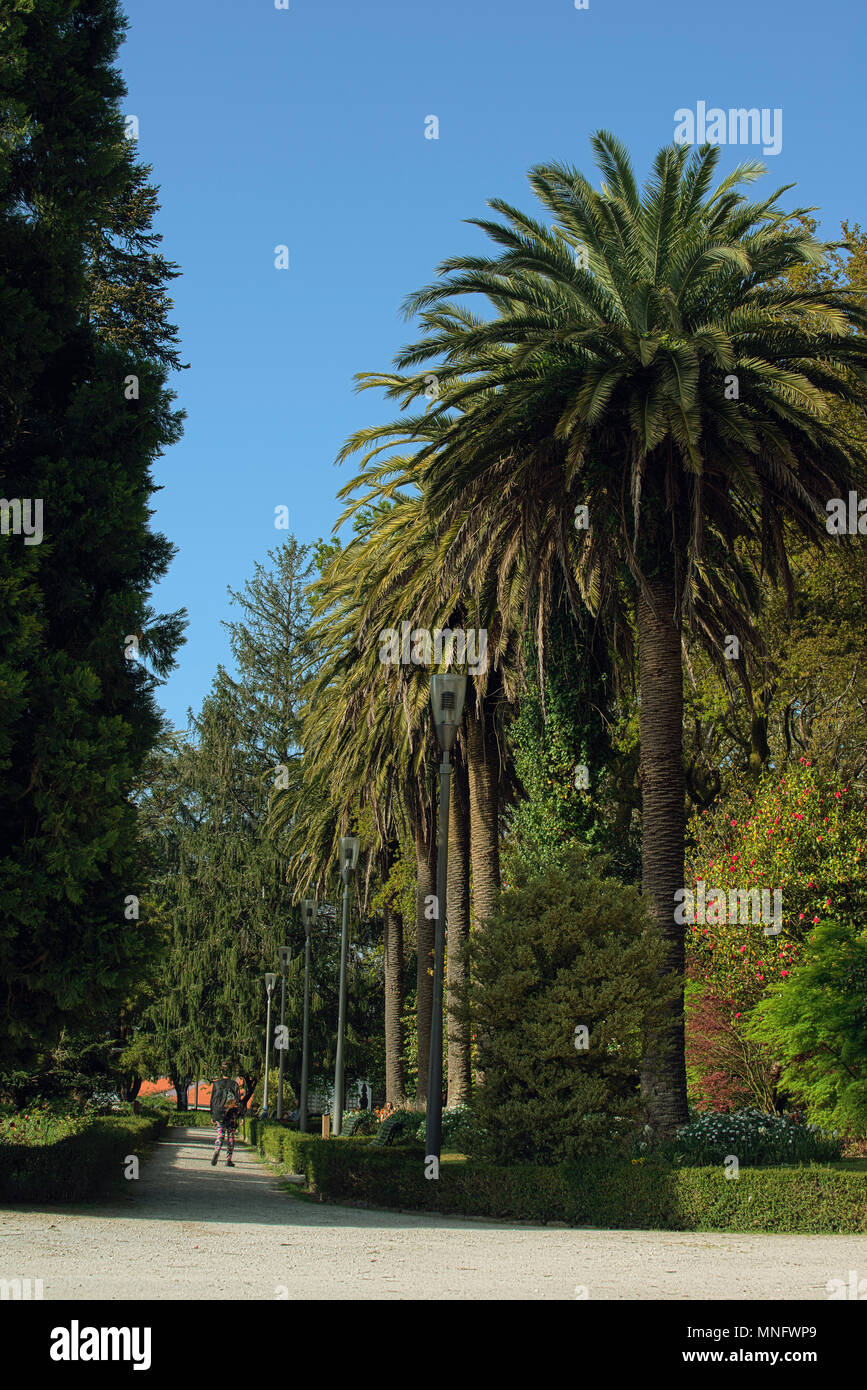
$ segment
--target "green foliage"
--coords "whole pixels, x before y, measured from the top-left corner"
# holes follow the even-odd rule
[[[115,1036],[118,1012],[131,1003],[156,954],[155,932],[148,920],[128,916],[129,899],[144,894],[132,793],[137,776],[162,724],[154,692],[173,665],[183,626],[183,614],[157,615],[147,602],[150,589],[167,571],[173,547],[150,527],[154,462],[180,436],[181,419],[167,385],[169,369],[180,365],[166,288],[177,270],[160,256],[152,224],[158,201],[132,141],[125,139],[120,101],[126,91],[114,64],[125,24],[116,0],[5,5],[0,28],[0,322],[0,472],[3,498],[42,502],[44,539],[28,546],[23,535],[0,535],[0,878],[0,971],[6,983],[0,1033],[6,1063],[36,1070],[63,1028]],[[127,660],[126,636],[137,636],[141,661]],[[126,399],[125,382],[137,378],[138,400]]]
[[[444,1108],[442,1112],[441,1133],[441,1146],[443,1151],[457,1151],[467,1155],[482,1151],[489,1140],[488,1134],[478,1123],[474,1111],[469,1105],[461,1104]],[[421,1120],[415,1136],[419,1142],[423,1142],[425,1137],[425,1121]]]
[[[687,927],[687,952],[698,977],[735,999],[742,1011],[757,1001],[769,986],[784,982],[803,953],[803,941],[810,930],[831,915],[858,921],[867,909],[864,869],[867,846],[864,797],[803,761],[780,776],[768,771],[757,783],[746,781],[692,821],[693,842],[687,858],[686,887],[703,880],[709,888],[770,891],[782,890],[782,930],[779,935],[765,936],[761,925],[698,923]]]
[[[565,869],[554,869],[534,878],[522,875],[512,890],[501,894],[497,915],[473,943],[472,1025],[476,1033],[479,1069],[485,1076],[472,1105],[480,1127],[490,1135],[490,1156],[502,1161],[553,1160],[615,1150],[636,1125],[640,1114],[638,1071],[647,1031],[658,1022],[666,1002],[659,981],[663,949],[636,890],[605,876],[605,864],[574,853]],[[575,1047],[580,1026],[588,1030],[586,1050]],[[461,1005],[468,1014],[470,1000],[465,990]]]
[[[785,1163],[825,1162],[840,1158],[843,1140],[793,1116],[772,1114],[754,1109],[745,1109],[729,1113],[710,1113],[701,1115],[679,1130],[670,1147],[679,1162],[698,1168],[722,1162],[730,1155],[736,1156],[740,1165],[763,1166]]]
[[[89,1127],[91,1120],[83,1115],[76,1115],[57,1113],[51,1109],[46,1101],[35,1103],[24,1112],[15,1112],[0,1118],[0,1144],[29,1146],[51,1144],[64,1137],[82,1132]]]
[[[269,1094],[268,1098],[269,1110],[272,1114],[276,1114],[276,1109],[279,1085],[279,1068],[272,1066],[269,1070]],[[264,1067],[254,1089],[251,1103],[261,1109],[264,1104]],[[295,1107],[291,1088],[284,1076],[284,1107],[287,1112]]]
[[[175,1102],[160,1097],[145,1099],[141,1105],[141,1113],[145,1115],[158,1115],[165,1124],[171,1126],[201,1128],[212,1128],[214,1124],[207,1109],[180,1111]]]
[[[251,1090],[262,1069],[266,1015],[265,972],[278,969],[278,946],[287,943],[292,954],[286,982],[286,1086],[297,1096],[300,1086],[304,966],[304,933],[293,885],[287,881],[284,845],[265,831],[273,787],[285,784],[287,799],[296,795],[301,759],[296,711],[307,657],[305,588],[312,571],[307,548],[291,538],[269,555],[269,567],[258,566],[241,593],[231,595],[240,609],[238,620],[228,625],[238,674],[220,668],[189,737],[171,736],[151,762],[149,782],[142,794],[143,838],[151,864],[151,909],[164,932],[164,958],[139,1034],[127,1057],[145,1075],[215,1074],[228,1050]],[[312,943],[310,1025],[312,1070],[333,1068],[337,1012],[339,915],[333,904],[321,901]],[[375,963],[364,952],[377,926],[366,919],[354,929],[349,971],[346,1064],[348,1081],[365,1065],[368,1040],[377,1027],[376,1000],[380,977]],[[279,1025],[280,985],[279,977],[271,1012],[272,1027]]]
[[[0,1195],[4,1200],[36,1202],[49,1201],[78,1201],[115,1190],[123,1183],[124,1164],[128,1155],[139,1152],[147,1142],[156,1138],[165,1123],[160,1116],[120,1116],[98,1118],[86,1123],[73,1118],[66,1133],[50,1142],[9,1142],[0,1138]]]
[[[480,1160],[441,1163],[438,1180],[425,1178],[424,1151],[381,1150],[355,1139],[324,1140],[285,1132],[280,1143],[268,1141],[272,1154],[278,1151],[284,1170],[306,1175],[309,1188],[325,1200],[344,1203],[352,1200],[385,1208],[414,1209],[465,1216],[549,1222],[614,1229],[862,1233],[867,1231],[867,1174],[843,1172],[822,1165],[743,1169],[737,1181],[728,1180],[721,1165],[712,1168],[680,1167],[648,1159],[615,1162],[587,1159],[550,1166],[514,1163],[503,1166]],[[261,1134],[256,1138],[260,1152],[267,1152]]]
[[[516,842],[512,852],[521,854],[540,869],[562,862],[564,852],[580,844],[600,848],[601,822],[596,801],[600,776],[608,750],[603,731],[602,712],[607,701],[605,654],[588,621],[580,622],[563,611],[552,616],[546,633],[544,677],[540,683],[537,646],[528,636],[524,643],[526,668],[518,716],[509,724],[509,737],[515,759],[515,771],[524,793],[510,816],[510,832]],[[578,763],[588,768],[588,789],[576,786],[575,769]]]
[[[813,1120],[861,1136],[867,1131],[867,932],[833,919],[818,922],[805,943],[802,957],[783,986],[777,986],[758,1006],[747,1027],[752,1036],[783,1060],[781,1081],[792,1097],[804,1105]]]

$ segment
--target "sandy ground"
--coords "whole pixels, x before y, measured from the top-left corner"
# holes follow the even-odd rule
[[[867,1237],[708,1234],[581,1230],[451,1217],[364,1210],[298,1201],[249,1147],[237,1146],[234,1169],[209,1166],[213,1140],[208,1130],[170,1129],[142,1162],[140,1179],[128,1181],[129,1192],[110,1203],[0,1211],[0,1278],[42,1278],[45,1299],[447,1299],[813,1299],[826,1300],[828,1279],[867,1276]]]

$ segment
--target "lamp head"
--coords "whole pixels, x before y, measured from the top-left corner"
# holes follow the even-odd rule
[[[359,855],[360,841],[358,837],[352,836],[343,836],[340,840],[340,862],[341,872],[345,883],[348,883],[349,879],[356,870]]]
[[[291,951],[289,946],[283,945],[278,948],[278,954],[281,967],[281,970],[285,971],[291,960]]]
[[[305,927],[305,931],[308,935],[313,925],[315,924],[317,912],[315,899],[304,899],[302,903],[302,921]]]
[[[270,972],[265,974],[265,978],[266,990],[269,996],[270,996],[275,987],[277,977],[275,973]]]
[[[454,745],[462,715],[466,692],[467,676],[448,672],[434,674],[431,678],[431,689],[430,694],[433,717],[437,737],[441,747],[445,752],[450,753]]]

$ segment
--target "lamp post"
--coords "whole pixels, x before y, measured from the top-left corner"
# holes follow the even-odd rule
[[[281,974],[281,1003],[279,1040],[278,1049],[280,1053],[277,1110],[277,1119],[282,1121],[283,1113],[284,1070],[286,1049],[285,1016],[286,976],[287,968],[291,958],[291,952],[289,946],[280,946],[278,950]]]
[[[435,729],[442,752],[438,836],[436,915],[433,991],[425,1136],[426,1156],[440,1159],[442,1119],[442,1030],[443,986],[447,885],[447,861],[451,756],[462,715],[468,677],[451,672],[432,675],[430,696]]]
[[[276,973],[265,973],[265,982],[267,995],[266,1038],[265,1071],[262,1118],[266,1118],[268,1113],[268,1090],[269,1074],[271,998],[276,982]]]
[[[340,863],[344,886],[339,987],[339,1010],[332,1122],[334,1136],[339,1135],[342,1127],[344,1076],[344,1042],[346,999],[346,975],[348,944],[348,928],[350,884],[357,865],[360,845],[359,838],[352,836],[345,836],[340,839]]]
[[[302,1061],[300,1102],[300,1126],[301,1132],[307,1133],[308,1071],[309,1020],[309,988],[311,941],[311,931],[316,919],[316,903],[314,899],[304,899],[302,905],[302,917],[305,933],[304,1003],[303,1014]]]

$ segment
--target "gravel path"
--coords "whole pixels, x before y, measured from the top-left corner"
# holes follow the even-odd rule
[[[213,1141],[209,1130],[169,1129],[141,1163],[141,1175],[118,1200],[99,1204],[0,1212],[0,1278],[42,1278],[45,1299],[421,1299],[702,1299],[827,1299],[826,1282],[855,1270],[867,1277],[867,1238],[860,1236],[802,1236],[576,1230],[452,1217],[364,1210],[298,1201],[252,1150],[239,1144],[233,1169],[208,1164]]]

